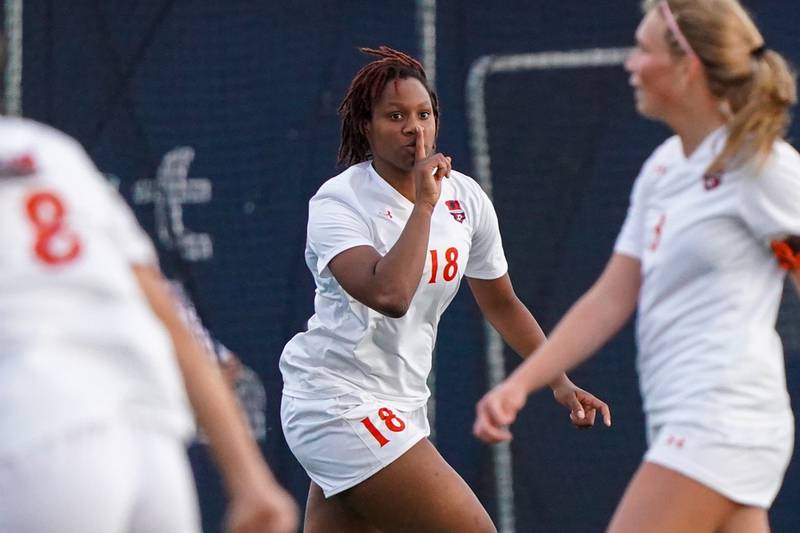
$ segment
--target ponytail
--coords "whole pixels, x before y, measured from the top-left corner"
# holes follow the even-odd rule
[[[753,162],[763,164],[770,155],[774,142],[785,134],[790,122],[790,109],[797,101],[795,75],[781,55],[765,47],[764,39],[750,15],[738,0],[643,0],[643,11],[649,12],[665,1],[689,47],[697,55],[703,66],[711,92],[717,97],[728,120],[729,136],[721,153],[711,165],[708,171],[719,172]],[[673,34],[668,31],[665,36],[673,54],[677,56],[685,53]]]
[[[775,141],[785,135],[791,120],[790,109],[797,101],[795,76],[781,55],[771,50],[756,51],[753,56],[753,74],[745,83],[729,85],[722,96],[730,107],[732,115],[728,126],[729,134],[726,145],[711,166],[711,170],[721,170],[742,165],[753,161],[761,166],[768,159]]]

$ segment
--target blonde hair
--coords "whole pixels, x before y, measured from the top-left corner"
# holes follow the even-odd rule
[[[666,1],[687,41],[703,65],[711,92],[720,99],[728,119],[729,134],[725,147],[709,168],[713,171],[720,171],[747,163],[753,160],[761,164],[769,157],[774,142],[785,135],[791,119],[789,110],[797,101],[795,74],[780,54],[765,47],[764,39],[748,13],[737,0],[644,0],[641,7],[646,13],[657,7],[660,1]],[[666,39],[673,54],[678,56],[686,54],[671,31],[666,31]]]

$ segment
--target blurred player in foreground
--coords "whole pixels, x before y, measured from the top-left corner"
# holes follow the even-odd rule
[[[465,275],[481,311],[517,352],[529,353],[545,339],[533,316],[513,293],[495,212],[487,196],[471,178],[452,170],[450,158],[434,151],[440,108],[421,65],[409,56],[386,47],[361,50],[378,57],[357,74],[340,107],[343,123],[339,161],[350,168],[325,183],[310,201],[306,261],[316,283],[315,312],[306,331],[297,335],[286,345],[280,361],[283,378],[282,425],[289,446],[312,479],[306,511],[305,531],[310,533],[395,531],[476,533],[496,531],[486,511],[462,478],[447,464],[430,441],[426,405],[430,392],[426,384],[439,320]],[[565,375],[552,376],[554,397],[569,409],[576,426],[591,426],[598,409],[610,424],[609,407],[573,384]]]
[[[248,430],[232,394],[215,365],[186,326],[158,266],[154,249],[123,200],[103,179],[78,144],[62,133],[29,121],[0,117],[0,436],[0,531],[22,533],[199,533],[200,527],[194,486],[184,447],[193,427],[186,396],[210,442],[231,498],[225,528],[232,533],[296,531],[297,510],[289,495],[275,482]]]
[[[566,314],[546,344],[478,403],[475,434],[489,443],[512,438],[508,429],[530,393],[586,359],[620,329],[638,306],[638,369],[647,422],[649,448],[608,527],[610,532],[763,533],[769,531],[767,511],[778,492],[793,449],[794,426],[786,385],[782,347],[775,326],[787,269],[800,289],[800,155],[781,138],[788,124],[788,109],[796,102],[795,81],[781,56],[768,48],[748,14],[736,0],[646,0],[644,18],[636,33],[637,47],[626,63],[641,115],[665,122],[675,133],[645,163],[633,189],[629,211],[607,267],[596,283]]]

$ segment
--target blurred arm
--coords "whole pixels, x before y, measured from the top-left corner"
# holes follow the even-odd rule
[[[201,426],[208,436],[213,453],[231,498],[231,514],[242,521],[249,523],[275,524],[275,531],[291,531],[296,521],[296,510],[291,499],[277,483],[263,459],[257,445],[250,435],[240,409],[232,393],[226,385],[217,367],[201,347],[180,316],[166,285],[166,281],[158,270],[151,266],[134,266],[133,270],[141,288],[154,312],[164,324],[172,339],[178,364],[183,377],[190,401]],[[238,527],[232,527],[232,531],[239,531]]]
[[[392,248],[383,256],[372,246],[358,246],[343,251],[330,260],[328,267],[337,281],[346,292],[363,304],[381,313],[394,318],[399,318],[406,313],[419,284],[425,264],[433,206],[416,204],[400,236]]]

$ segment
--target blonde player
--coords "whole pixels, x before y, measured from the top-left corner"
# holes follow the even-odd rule
[[[193,482],[183,446],[192,429],[186,394],[211,442],[231,498],[227,527],[230,532],[291,532],[296,528],[296,508],[287,494],[276,484],[247,431],[233,398],[214,365],[184,324],[157,266],[155,251],[122,199],[106,184],[76,141],[48,127],[19,119],[0,118],[0,436],[0,531],[22,533],[200,533]]]
[[[306,259],[316,283],[315,312],[306,331],[295,336],[285,347],[280,365],[284,380],[281,423],[289,446],[311,478],[304,531],[314,533],[384,531],[458,531],[479,533],[495,530],[488,515],[467,484],[450,467],[431,444],[425,406],[429,393],[426,385],[439,318],[455,294],[464,275],[483,313],[517,352],[526,354],[545,339],[534,318],[516,297],[509,279],[495,212],[486,195],[472,179],[451,169],[450,158],[432,151],[438,128],[438,100],[428,86],[421,64],[401,52],[384,47],[362,50],[379,57],[358,72],[340,108],[343,119],[340,162],[351,167],[325,183],[310,201]],[[569,408],[577,426],[590,426],[598,409],[609,419],[608,406],[557,375],[551,381],[556,399]]]
[[[764,533],[769,531],[767,511],[778,492],[793,449],[794,426],[785,380],[782,348],[775,325],[787,269],[800,290],[800,155],[780,137],[788,123],[788,108],[796,101],[794,80],[780,54],[768,49],[748,14],[736,0],[650,0],[644,3],[645,16],[636,33],[637,47],[626,63],[640,114],[665,122],[675,133],[646,161],[633,189],[629,211],[606,271],[558,324],[548,342],[478,404],[475,434],[490,443],[511,438],[505,426],[513,421],[529,393],[592,355],[625,323],[638,304],[638,368],[650,445],[609,526],[609,532]]]

